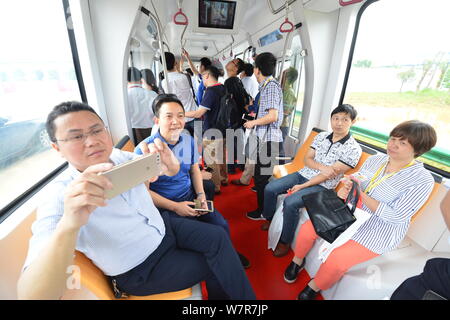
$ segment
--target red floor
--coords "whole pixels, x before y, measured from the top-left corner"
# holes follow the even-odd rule
[[[251,266],[246,271],[258,299],[269,300],[289,300],[296,299],[298,294],[306,285],[310,279],[305,270],[301,272],[296,282],[292,284],[286,283],[283,278],[284,271],[290,262],[293,256],[292,250],[287,256],[281,258],[277,258],[272,255],[272,250],[267,249],[268,232],[260,230],[260,226],[264,221],[255,221],[248,219],[245,215],[246,212],[256,209],[256,193],[250,189],[253,184],[249,186],[238,186],[231,184],[231,180],[239,178],[242,172],[238,171],[238,173],[233,175],[229,175],[230,185],[221,188],[221,194],[215,197],[215,206],[227,220],[229,224],[233,243],[236,249],[250,260]]]

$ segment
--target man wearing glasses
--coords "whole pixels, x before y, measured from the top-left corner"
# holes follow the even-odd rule
[[[76,102],[66,102],[55,107],[49,115],[46,124],[52,147],[70,163],[68,169],[49,184],[48,196],[37,210],[37,219],[32,228],[33,233],[23,271],[18,283],[18,299],[58,299],[63,295],[69,274],[65,272],[73,264],[74,250],[82,251],[112,281],[117,284],[117,294],[126,293],[140,296],[183,289],[205,280],[210,299],[255,299],[254,293],[228,236],[221,227],[185,219],[171,219],[169,215],[158,212],[148,192],[149,182],[137,186],[109,200],[105,199],[105,190],[112,188],[111,182],[104,176],[98,174],[137,157],[132,153],[113,148],[112,141],[102,120],[90,106]],[[149,147],[151,153],[159,153],[165,175],[172,176],[178,173],[180,164],[166,144],[157,139]]]

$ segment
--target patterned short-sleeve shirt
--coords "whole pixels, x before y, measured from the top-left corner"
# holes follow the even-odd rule
[[[315,138],[311,146],[315,151],[314,161],[324,165],[329,166],[339,161],[353,169],[358,163],[362,153],[362,150],[360,146],[353,137],[349,134],[338,141],[333,143],[333,133],[325,132],[320,132]],[[320,170],[310,168],[306,166],[298,171],[304,177],[309,180],[319,174]],[[334,178],[325,181],[319,184],[328,189],[332,189],[336,187],[343,175],[342,173]]]

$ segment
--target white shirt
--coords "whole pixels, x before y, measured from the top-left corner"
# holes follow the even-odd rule
[[[92,212],[86,225],[81,227],[75,249],[82,252],[107,275],[113,276],[125,273],[143,262],[160,244],[165,234],[165,227],[163,219],[154,204],[145,185],[141,184],[112,199],[107,201],[107,207],[99,207]],[[33,236],[30,241],[28,254],[24,267],[28,267],[40,253],[45,246],[55,230],[57,225],[64,213],[64,192],[69,183],[82,174],[70,164],[67,170],[50,183],[49,196],[37,209],[37,218],[32,227]],[[138,157],[138,155],[117,149],[113,149],[110,159],[116,165]]]
[[[254,75],[250,76],[252,77],[243,77],[241,80],[244,87],[248,94],[249,94],[254,100],[259,91],[259,84]]]
[[[169,72],[167,76],[170,89],[170,91],[167,87],[167,83],[166,79],[162,79],[162,87],[165,93],[170,93],[175,94],[182,103],[184,108],[186,112],[191,111],[197,111],[197,106],[193,97],[192,89],[185,74],[177,72]],[[194,119],[186,117],[186,123]]]
[[[131,121],[132,128],[151,128],[154,124],[153,120],[154,116],[152,109],[152,105],[153,101],[157,95],[154,91],[147,90],[143,88],[141,84],[130,84],[128,87],[128,103]]]

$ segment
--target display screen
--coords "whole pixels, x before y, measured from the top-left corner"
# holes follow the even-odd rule
[[[236,8],[236,1],[229,1],[207,0],[199,0],[199,27],[213,28],[228,29],[233,29],[234,24],[234,20]]]
[[[283,36],[281,32],[278,29],[260,38],[259,39],[259,45],[262,47],[268,45],[277,41],[283,38]]]

